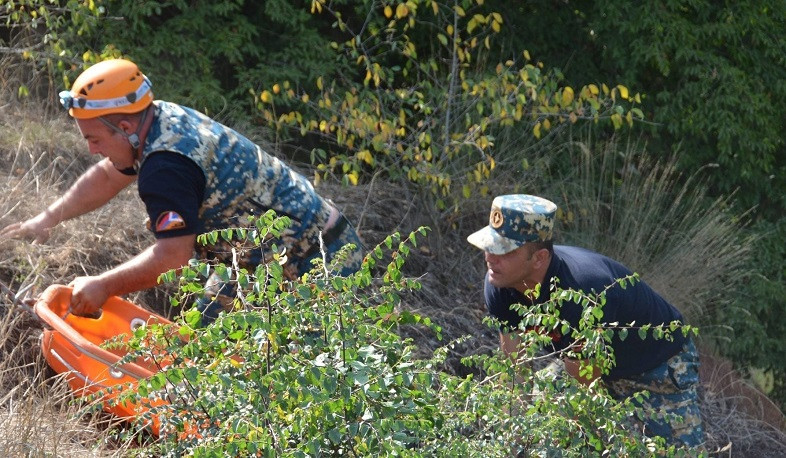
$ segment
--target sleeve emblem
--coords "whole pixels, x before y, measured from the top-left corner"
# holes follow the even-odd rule
[[[161,232],[178,229],[185,228],[186,226],[184,219],[176,212],[172,211],[168,211],[160,214],[156,221],[155,230],[157,232]]]

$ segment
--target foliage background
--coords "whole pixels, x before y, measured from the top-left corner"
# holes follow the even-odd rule
[[[331,192],[346,209],[359,204],[353,215],[366,239],[376,241],[393,230],[425,224],[435,229],[428,244],[409,267],[415,275],[443,273],[413,304],[422,311],[459,293],[470,299],[454,310],[477,318],[479,256],[463,246],[463,236],[484,224],[491,195],[524,191],[550,195],[564,207],[563,237],[624,258],[636,270],[662,276],[673,301],[700,304],[696,316],[718,340],[708,343],[734,359],[740,370],[763,369],[774,379],[772,395],[783,403],[784,366],[780,354],[784,305],[784,168],[783,139],[786,5],[781,2],[657,1],[644,15],[631,4],[577,1],[475,2],[379,1],[289,2],[281,0],[200,2],[46,1],[10,1],[0,7],[3,97],[2,106],[45,105],[88,64],[104,57],[124,55],[136,60],[154,82],[157,97],[189,104],[235,125],[289,159],[314,164],[314,173],[331,183],[334,177],[358,186]],[[374,149],[375,125],[365,132],[368,149],[308,123],[312,120],[369,116],[396,126],[400,111],[418,105],[440,110],[439,100],[456,100],[457,120],[447,141],[420,142],[420,133],[442,138],[445,116],[408,115],[405,123],[411,135],[382,145],[380,151],[400,144],[404,153],[383,159]],[[37,182],[42,171],[58,186],[67,186],[87,161],[47,160],[63,146],[34,143],[27,152],[18,146],[32,138],[63,138],[45,124],[29,123],[23,128],[5,123],[3,142],[21,182]],[[700,238],[692,245],[677,244],[673,238],[679,222],[664,223],[655,212],[641,229],[618,224],[636,218],[625,210],[645,201],[674,218],[703,215],[737,232],[723,258],[740,249],[735,265],[713,263]],[[536,87],[542,97],[527,107],[536,113],[506,125],[499,104],[479,113],[475,107],[500,95],[494,91],[461,100],[448,97],[451,81],[474,83],[486,89],[501,89],[500,62],[504,68],[537,70]],[[581,110],[582,87],[610,88],[599,97],[627,113],[639,108],[645,120],[614,131],[610,110],[598,124],[555,120]],[[632,197],[630,193],[657,179],[657,167],[668,167],[672,178],[652,192],[666,201]],[[325,105],[324,100],[345,101],[349,93],[378,103],[342,113]],[[671,285],[671,278],[695,278],[668,274],[674,265],[689,266],[688,274],[707,273],[711,281]],[[424,148],[447,152],[455,144],[466,145],[447,161],[423,159]],[[682,190],[695,197],[696,206],[669,207],[668,200]],[[465,326],[452,313],[440,313],[443,325],[460,335]],[[464,44],[471,59],[454,68],[455,45]],[[475,14],[492,18],[495,11],[504,19],[495,27],[494,20],[468,27]],[[91,266],[101,256],[86,250],[73,262]],[[595,223],[579,218],[585,208],[599,209]],[[379,64],[380,84],[366,78],[371,64]],[[353,40],[362,43],[369,60],[359,63]],[[566,86],[574,90],[576,104],[563,104]],[[698,251],[706,263],[688,264],[683,261]],[[3,215],[18,215],[21,207],[10,203]],[[425,348],[434,348],[433,336],[421,335]],[[483,136],[467,136],[475,125],[484,127]],[[413,97],[402,103],[395,90],[405,90]],[[408,42],[416,46],[417,56],[405,54]],[[410,123],[424,122],[430,129],[414,129]],[[64,148],[79,151],[78,138]],[[597,171],[579,180],[591,164]],[[646,250],[624,254],[645,242]],[[623,100],[618,84],[631,91]],[[690,284],[703,287],[693,295]],[[372,161],[362,152],[373,151]]]

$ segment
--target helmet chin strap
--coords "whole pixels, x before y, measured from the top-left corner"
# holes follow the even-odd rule
[[[138,157],[141,144],[139,137],[139,135],[144,126],[148,114],[149,106],[143,110],[139,123],[135,132],[131,134],[127,134],[126,132],[110,122],[103,117],[98,118],[103,124],[126,138],[133,150],[134,154],[134,163],[132,166],[117,170],[126,175],[132,176],[138,173],[140,162]]]

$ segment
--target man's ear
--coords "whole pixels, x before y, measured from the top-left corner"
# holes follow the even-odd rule
[[[544,248],[537,250],[533,255],[537,261],[538,265],[547,264],[550,262],[550,255],[548,249]]]
[[[127,134],[133,134],[136,130],[134,125],[129,120],[125,119],[123,119],[117,123],[118,128],[119,128],[124,132]]]

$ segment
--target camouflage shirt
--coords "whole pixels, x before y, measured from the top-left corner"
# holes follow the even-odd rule
[[[140,166],[140,177],[144,170],[147,159],[155,152],[176,153],[191,159],[203,173],[206,182],[198,213],[201,229],[205,231],[247,225],[247,215],[260,215],[269,209],[290,217],[293,223],[283,242],[295,255],[307,251],[311,244],[312,234],[318,232],[328,219],[331,207],[314,189],[310,182],[278,159],[268,154],[246,137],[192,109],[168,102],[154,101],[155,116],[146,138]],[[177,227],[177,214],[157,215],[151,228],[157,236],[159,231],[168,227]]]

